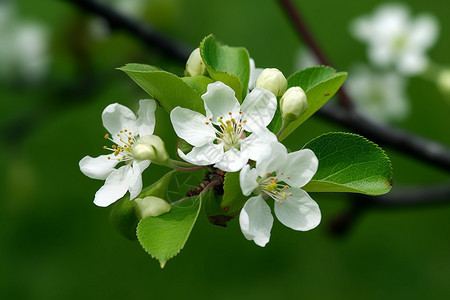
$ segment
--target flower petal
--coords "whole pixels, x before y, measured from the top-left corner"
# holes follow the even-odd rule
[[[241,142],[241,149],[248,152],[249,158],[255,161],[258,161],[261,155],[268,150],[269,145],[273,142],[277,142],[278,140],[275,134],[274,134],[267,129],[262,130],[254,132],[246,138]]]
[[[255,84],[257,79],[264,69],[262,68],[256,68],[255,66],[255,62],[251,57],[250,59],[250,72],[248,88],[250,91],[254,89],[255,88]]]
[[[149,166],[151,162],[149,160],[141,161],[135,161],[137,160],[133,161],[132,170],[133,172],[131,176],[128,189],[130,193],[130,200],[132,200],[138,196],[141,192],[143,183],[142,182],[142,172]]]
[[[128,108],[120,104],[115,103],[107,106],[104,110],[102,114],[102,118],[104,127],[108,130],[108,132],[112,134],[114,139],[116,134],[122,130],[126,129],[133,132],[137,130],[136,121],[136,117],[132,111]]]
[[[200,147],[194,147],[188,154],[184,154],[179,148],[178,151],[178,155],[184,160],[195,165],[201,166],[214,164],[222,158],[223,154],[223,147],[220,145],[218,145],[211,143],[204,145]]]
[[[232,117],[236,118],[239,115],[240,105],[237,99],[236,99],[234,90],[220,81],[208,84],[206,93],[202,95],[205,105],[206,115],[209,119],[210,117],[215,124],[219,118],[222,117],[226,119],[231,119],[229,114],[231,111]]]
[[[229,149],[231,150],[226,151],[221,159],[213,166],[223,171],[228,172],[236,172],[242,169],[244,166],[248,161],[248,156],[247,152],[243,151],[240,151],[234,148]]]
[[[271,122],[274,116],[275,112],[277,108],[277,102],[276,98],[274,94],[262,88],[257,87],[250,92],[245,99],[241,107],[243,114],[242,119],[246,121],[245,130],[252,132],[263,129]]]
[[[132,165],[124,165],[110,174],[106,180],[104,185],[97,191],[95,195],[94,204],[98,206],[104,207],[108,206],[124,196],[128,190],[131,177],[133,172],[131,166]]]
[[[156,103],[154,100],[140,100],[139,103],[138,117],[136,123],[138,132],[141,137],[147,135],[151,135],[153,134],[156,121],[155,117]]]
[[[173,125],[175,131],[177,135],[181,138],[185,140],[190,144],[194,146],[199,147],[211,142],[216,138],[216,135],[212,125],[206,125],[209,121],[206,117],[199,113],[188,109],[179,107],[175,107],[170,114],[171,121]]]
[[[240,185],[242,192],[245,196],[249,196],[259,185],[257,181],[258,175],[256,168],[250,169],[250,165],[247,164],[242,168],[240,173],[239,176],[240,181]]]
[[[246,239],[254,241],[258,246],[264,247],[268,242],[270,238],[270,233],[273,223],[273,217],[271,213],[269,205],[265,202],[261,196],[257,196],[249,199],[245,204],[240,213],[239,220],[241,230],[244,235]]]
[[[279,181],[283,181],[289,185],[296,188],[300,188],[307,184],[312,178],[316,172],[318,168],[318,160],[313,151],[309,149],[303,149],[298,151],[294,152],[288,154],[286,163],[284,167],[280,169],[277,175]]]
[[[287,150],[284,145],[278,142],[274,142],[269,144],[267,148],[260,156],[256,163],[256,168],[258,171],[259,176],[263,177],[268,173],[274,172],[285,166],[287,159]]]
[[[79,166],[82,173],[87,176],[93,179],[105,180],[115,169],[115,166],[120,162],[114,159],[108,159],[109,155],[102,155],[95,158],[89,157],[91,156],[86,156],[79,162]]]
[[[320,223],[321,217],[321,213],[318,205],[308,194],[308,193],[300,189],[292,188],[283,191],[289,196],[280,204],[276,200],[274,206],[275,214],[280,222],[286,226],[299,231],[306,231],[315,228]]]

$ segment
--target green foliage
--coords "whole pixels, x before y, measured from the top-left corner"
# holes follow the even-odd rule
[[[207,80],[200,78],[195,78],[186,82],[181,78],[171,73],[160,70],[155,67],[147,65],[132,63],[134,64],[128,64],[118,69],[125,72],[128,75],[143,89],[159,102],[162,107],[168,112],[177,106],[179,106],[193,110],[205,114],[204,103],[197,90],[201,90],[203,84],[207,84]]]
[[[238,215],[241,209],[249,197],[243,195],[240,187],[239,176],[239,172],[227,172],[225,176],[224,187],[224,192],[223,199],[221,205],[222,210],[227,214],[225,215],[234,217]]]
[[[236,97],[240,102],[246,97],[250,73],[249,56],[248,51],[242,47],[231,47],[218,43],[213,35],[209,35],[201,42],[200,47],[201,56],[212,79],[216,81],[221,81],[232,88],[235,91]]]
[[[296,86],[300,86],[306,93],[308,104],[308,108],[300,118],[290,123],[280,136],[278,141],[281,141],[291,133],[300,125],[311,116],[331,98],[337,91],[343,83],[347,75],[345,72],[337,72],[332,68],[325,66],[318,66],[314,67],[308,68],[291,75],[288,79],[288,88]]]
[[[146,217],[139,222],[137,229],[137,236],[139,241],[142,246],[149,254],[160,262],[161,268],[163,268],[168,260],[178,254],[185,244],[188,238],[198,216],[201,207],[202,195],[192,197],[173,206],[169,213],[156,217]]]
[[[136,240],[136,227],[139,221],[135,211],[135,207],[134,202],[130,200],[129,194],[128,194],[114,204],[110,214],[110,220],[113,225],[122,235],[128,239],[132,240]],[[153,196],[161,198],[164,198],[168,185],[172,177],[176,171],[171,171],[163,176],[163,177],[156,182],[150,186],[144,188],[137,198],[144,198],[148,196]]]
[[[199,75],[200,76],[185,77],[181,78],[181,79],[194,89],[200,96],[207,92],[207,85],[214,82],[211,78],[205,76]]]
[[[319,160],[319,165],[318,170],[312,179],[303,189],[310,192],[345,192],[360,193],[370,195],[379,195],[387,193],[391,189],[392,177],[392,169],[390,161],[383,150],[373,143],[358,135],[347,133],[335,132],[322,135],[306,144],[304,148],[311,149],[316,155]]]

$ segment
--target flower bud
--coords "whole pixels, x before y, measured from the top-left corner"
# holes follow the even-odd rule
[[[299,118],[306,110],[308,106],[307,98],[305,93],[302,88],[298,87],[290,87],[285,93],[282,97],[280,101],[280,108],[283,119],[289,121],[293,121]]]
[[[256,87],[260,87],[265,89],[271,92],[278,97],[283,95],[286,90],[287,86],[287,81],[282,72],[277,69],[273,68],[266,68],[261,73],[256,81]]]
[[[149,216],[156,217],[165,214],[171,210],[171,205],[163,199],[153,196],[149,196],[144,198],[137,198],[133,200],[136,206],[136,213],[139,219],[142,219]]]
[[[190,55],[187,61],[186,66],[186,76],[193,76],[202,75],[206,74],[206,68],[201,56],[199,47],[198,49],[197,47]]]
[[[149,160],[156,164],[165,165],[168,161],[169,158],[163,140],[158,136],[152,135],[148,135],[140,138],[132,147],[131,152],[134,159],[141,160]]]

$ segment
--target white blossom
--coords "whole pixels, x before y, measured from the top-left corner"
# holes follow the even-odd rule
[[[170,116],[176,134],[194,147],[187,155],[178,149],[179,156],[186,161],[196,165],[211,165],[227,172],[237,172],[246,164],[249,159],[256,160],[271,141],[276,141],[277,137],[266,128],[273,118],[277,105],[276,98],[272,93],[260,88],[255,88],[247,96],[241,106],[236,98],[233,89],[221,82],[216,82],[208,85],[207,91],[202,97],[205,106],[206,116],[194,111],[181,107],[177,107],[172,110]],[[247,137],[246,132],[252,133]]]
[[[368,57],[373,64],[379,67],[385,68],[393,65],[400,73],[407,75],[413,75],[421,73],[427,68],[428,60],[426,53],[429,48],[435,44],[438,36],[438,24],[436,18],[430,14],[423,13],[414,18],[411,17],[408,7],[400,4],[388,4],[380,6],[371,16],[364,16],[357,19],[351,24],[351,31],[356,38],[368,44]]]
[[[108,206],[124,196],[129,190],[131,200],[137,197],[140,193],[142,189],[142,178],[141,173],[151,164],[150,160],[138,160],[133,157],[133,146],[139,143],[140,137],[152,135],[155,127],[155,114],[156,104],[154,100],[139,100],[138,119],[130,109],[122,105],[116,103],[107,106],[102,114],[103,124],[110,134],[106,134],[105,138],[114,144],[110,147],[105,146],[104,148],[112,153],[93,158],[89,156],[85,156],[79,163],[80,169],[82,173],[89,177],[94,179],[105,180],[105,184],[96,192],[94,202],[97,206]],[[115,170],[116,165],[123,162],[125,164]]]
[[[264,247],[270,239],[270,233],[273,223],[273,218],[266,200],[273,199],[275,215],[282,224],[295,230],[306,231],[314,228],[320,223],[321,217],[320,209],[315,201],[301,188],[311,180],[318,168],[318,161],[314,153],[309,148],[290,153],[286,149],[280,142],[272,142],[265,153],[256,162],[256,167],[251,170],[250,165],[244,166],[240,173],[240,185],[244,195],[248,196],[252,193],[256,195],[247,201],[241,211],[239,219],[241,229],[244,235],[248,240],[252,240],[258,245]]]
[[[410,110],[410,103],[406,94],[406,79],[397,73],[391,71],[385,72],[375,72],[363,65],[359,65],[351,70],[346,83],[350,94],[354,102],[356,109],[362,114],[375,121],[386,123],[393,121],[400,121],[406,118]]]

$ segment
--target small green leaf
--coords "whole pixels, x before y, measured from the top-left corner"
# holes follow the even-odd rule
[[[225,176],[224,187],[224,192],[223,199],[221,205],[222,210],[224,211],[227,216],[231,216],[233,217],[237,216],[247,200],[248,200],[248,197],[243,195],[240,186],[239,176],[239,172],[227,172]]]
[[[311,149],[315,154],[319,161],[319,165],[318,170],[311,181],[301,189],[312,192],[345,192],[360,193],[370,195],[379,195],[387,193],[391,189],[392,179],[392,167],[389,159],[383,150],[375,144],[361,136],[349,133],[335,132],[325,134],[320,136],[306,144],[304,148]]]
[[[178,254],[184,246],[197,219],[201,206],[201,196],[194,196],[173,206],[169,213],[156,217],[148,217],[141,220],[137,228],[137,234],[139,242],[146,251],[160,262],[161,268],[163,268],[168,260]]]
[[[198,75],[200,76],[186,77],[181,78],[181,79],[194,89],[200,96],[207,92],[207,85],[214,82],[211,78],[204,76]]]
[[[231,87],[235,91],[236,97],[240,102],[246,97],[250,73],[249,56],[248,52],[245,48],[239,47],[231,47],[218,43],[213,35],[209,35],[201,42],[200,47],[201,55],[210,76],[216,81],[220,81]]]
[[[130,198],[128,194],[116,202],[113,206],[110,215],[110,220],[114,227],[126,238],[132,240],[136,240],[136,228],[139,220],[136,215],[135,209],[134,202],[129,200]],[[137,198],[144,198],[148,196],[153,196],[161,198],[164,198],[169,182],[175,172],[176,171],[171,171],[163,176],[163,177],[156,182],[150,186],[143,189]]]
[[[308,104],[308,108],[300,118],[290,123],[280,136],[278,141],[281,141],[291,133],[306,120],[310,117],[332,97],[338,90],[343,83],[347,75],[345,72],[337,72],[332,68],[324,66],[318,66],[314,67],[308,68],[291,75],[288,79],[288,88],[296,86],[300,86],[306,93]]]
[[[184,81],[183,79],[171,73],[157,69],[158,68],[152,66],[139,64],[128,64],[118,69],[125,72],[133,80],[156,100],[158,101],[165,110],[169,112],[177,106],[179,106],[193,110],[205,114],[204,103],[197,90],[199,88],[199,83],[196,83],[197,89]]]

